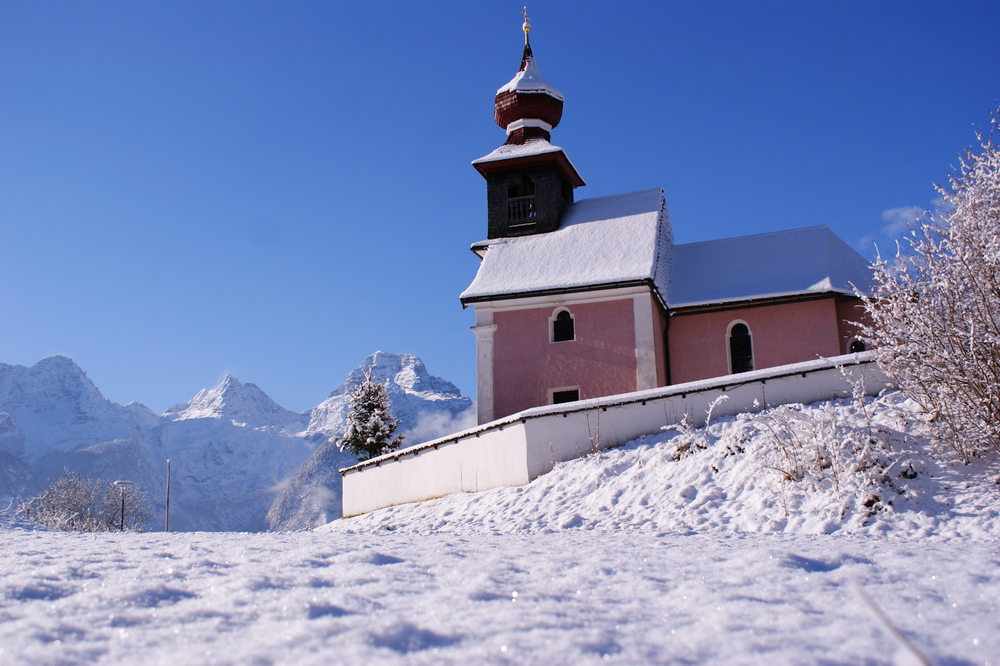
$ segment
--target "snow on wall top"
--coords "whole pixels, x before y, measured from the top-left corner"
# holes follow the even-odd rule
[[[832,292],[853,293],[852,284],[865,291],[870,287],[871,274],[867,261],[826,226],[821,226],[679,245],[673,249],[671,289],[668,301],[671,308],[744,300],[773,296]]]
[[[651,279],[664,297],[669,291],[669,270],[658,264],[670,261],[672,235],[661,189],[651,189],[634,193],[581,200],[567,208],[560,228],[552,232],[522,237],[494,239],[476,245],[488,247],[475,279],[461,296],[463,302],[488,297],[523,294],[556,289],[569,289]]]
[[[545,93],[563,102],[564,98],[560,91],[546,81],[540,74],[533,57],[528,57],[524,69],[520,71],[506,84],[497,90],[498,95],[505,92]]]

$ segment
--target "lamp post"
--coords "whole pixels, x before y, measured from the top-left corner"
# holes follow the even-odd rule
[[[134,483],[129,481],[120,480],[114,482],[114,485],[120,489],[121,499],[120,531],[124,531],[125,519],[125,495],[127,487],[136,485]]]

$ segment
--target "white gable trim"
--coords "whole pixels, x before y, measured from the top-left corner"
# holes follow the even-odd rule
[[[548,307],[554,308],[576,304],[603,302],[650,294],[650,287],[645,285],[597,290],[593,291],[552,294],[520,298],[500,299],[472,303],[472,305],[478,316],[479,311],[489,311],[493,312],[519,310]]]

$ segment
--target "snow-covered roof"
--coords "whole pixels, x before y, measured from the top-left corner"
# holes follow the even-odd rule
[[[633,193],[581,200],[566,209],[560,228],[552,232],[527,236],[493,239],[476,245],[487,249],[475,279],[460,297],[464,302],[558,290],[605,286],[642,281],[652,281],[664,298],[669,291],[669,271],[672,234],[661,188]]]
[[[563,102],[564,98],[560,91],[542,78],[536,65],[533,57],[527,57],[524,68],[520,71],[506,84],[497,90],[497,94],[507,92],[545,93]]]
[[[555,164],[574,187],[584,186],[585,183],[576,168],[566,155],[562,148],[554,145],[545,139],[533,138],[522,144],[505,144],[483,157],[476,159],[472,163],[479,172],[485,176],[490,172],[521,162],[528,163],[550,163]],[[498,165],[497,162],[504,162],[504,165]]]
[[[671,286],[668,301],[671,308],[755,299],[778,296],[832,292],[853,293],[852,284],[863,290],[869,289],[871,276],[868,262],[827,227],[823,225],[792,230],[678,245],[674,247]]]
[[[553,145],[549,141],[542,139],[534,139],[528,141],[523,144],[504,144],[487,155],[473,161],[472,164],[479,164],[522,157],[526,157],[545,154],[563,152],[561,147]]]

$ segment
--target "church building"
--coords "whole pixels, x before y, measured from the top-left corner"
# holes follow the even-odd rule
[[[871,277],[868,262],[825,226],[678,245],[674,241],[663,190],[656,189],[576,201],[575,189],[586,184],[563,150],[549,141],[563,113],[564,95],[540,76],[528,39],[530,24],[524,21],[525,47],[519,72],[495,94],[495,121],[508,134],[505,144],[472,163],[487,183],[487,239],[471,246],[481,261],[476,277],[461,296],[462,307],[474,307],[477,345],[478,419],[481,424],[532,407],[630,392],[864,350],[854,323],[866,317],[853,288],[867,289]]]

